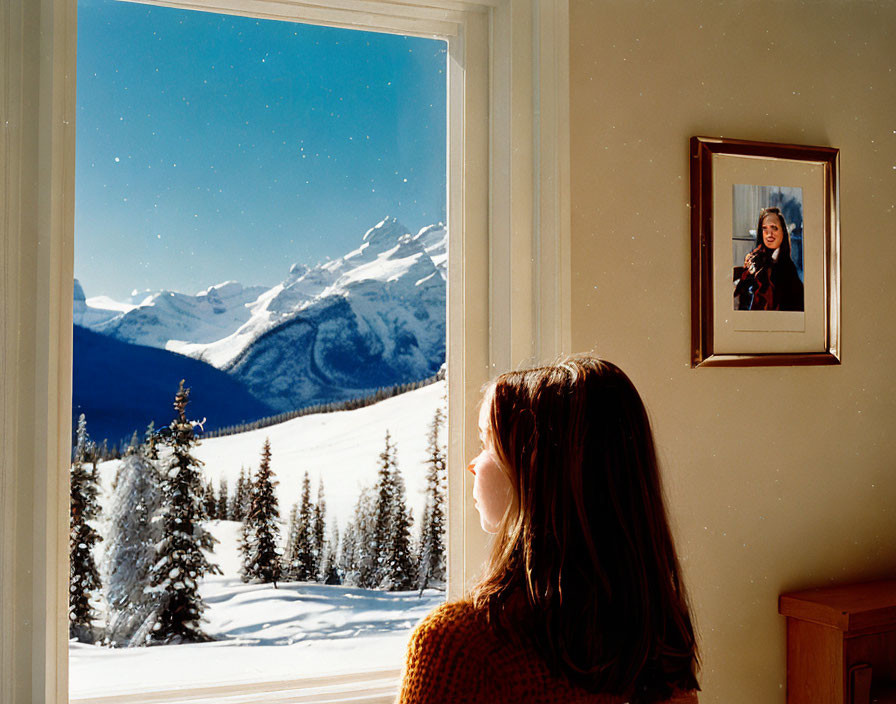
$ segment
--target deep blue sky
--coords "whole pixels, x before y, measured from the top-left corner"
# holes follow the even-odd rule
[[[179,10],[106,0],[78,0],[78,40],[75,271],[88,297],[103,294],[123,300],[133,289],[170,289],[192,293],[224,280],[271,285],[283,280],[294,261],[312,265],[358,247],[363,232],[388,214],[397,217],[412,231],[446,219],[446,45],[441,41]]]

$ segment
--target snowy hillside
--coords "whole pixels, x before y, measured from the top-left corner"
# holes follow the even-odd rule
[[[292,504],[299,500],[304,472],[309,473],[315,498],[319,480],[323,477],[328,521],[336,519],[341,531],[350,517],[360,490],[376,482],[379,454],[383,449],[385,434],[388,430],[397,449],[397,464],[406,482],[408,503],[415,517],[421,516],[424,503],[425,463],[427,434],[437,406],[444,409],[445,383],[441,381],[360,409],[299,417],[274,426],[229,436],[204,440],[194,450],[194,455],[204,463],[204,473],[217,490],[221,478],[225,478],[233,492],[241,468],[256,470],[265,438],[270,438],[272,454],[271,467],[279,483],[276,489],[280,504],[281,517],[285,522]],[[99,466],[104,490],[109,490],[120,461],[109,461]],[[443,443],[447,434],[442,430]]]
[[[104,695],[173,689],[190,686],[291,680],[352,671],[401,668],[409,632],[415,623],[444,599],[444,592],[389,592],[307,583],[285,583],[274,589],[271,585],[244,584],[238,576],[240,523],[216,520],[208,525],[218,543],[209,558],[221,567],[223,575],[203,578],[199,587],[206,604],[206,631],[217,640],[211,643],[116,649],[73,643],[70,650],[70,688],[73,701]],[[407,484],[407,497],[416,517],[422,514],[427,431],[438,406],[444,408],[445,382],[440,382],[356,410],[306,416],[260,430],[202,441],[193,453],[205,463],[204,473],[216,485],[224,477],[233,491],[241,467],[256,469],[265,437],[270,439],[281,514],[284,520],[292,503],[299,499],[303,473],[308,470],[316,493],[318,478],[324,478],[328,523],[336,519],[341,532],[351,513],[361,487],[376,482],[378,456],[388,429],[396,446],[398,463]],[[102,506],[109,508],[112,482],[121,461],[101,463]],[[102,562],[102,542],[97,549],[97,560]],[[285,541],[285,519],[280,539]]]
[[[315,492],[320,478],[324,480],[328,513],[338,518],[341,527],[348,518],[361,488],[375,483],[379,454],[383,448],[385,434],[388,429],[397,448],[398,465],[407,483],[408,501],[417,517],[422,512],[427,432],[437,407],[444,404],[445,382],[436,383],[356,410],[305,416],[263,429],[205,441],[194,452],[205,464],[206,476],[212,479],[216,488],[220,478],[225,477],[232,488],[235,484],[241,467],[257,469],[264,438],[270,438],[272,453],[272,468],[279,482],[277,489],[283,515],[299,499],[304,472],[309,472]]]

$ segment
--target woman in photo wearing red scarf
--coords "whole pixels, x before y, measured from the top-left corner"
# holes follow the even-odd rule
[[[791,256],[790,236],[783,214],[776,206],[761,210],[756,235],[756,247],[745,256],[743,269],[735,269],[734,305],[737,310],[804,311],[804,295],[803,284]]]

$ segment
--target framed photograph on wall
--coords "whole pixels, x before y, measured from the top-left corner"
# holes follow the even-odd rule
[[[691,229],[692,235],[692,366],[820,365],[840,363],[840,320],[838,179],[839,149],[699,137],[690,138]]]

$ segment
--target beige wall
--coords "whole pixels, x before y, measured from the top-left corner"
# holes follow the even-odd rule
[[[745,704],[785,701],[784,619],[776,614],[780,591],[896,573],[896,224],[896,2],[816,2],[637,0],[571,0],[572,338],[575,351],[593,350],[626,368],[648,403],[667,475],[671,507],[702,639],[704,703]],[[690,369],[690,269],[688,137],[702,135],[832,146],[841,149],[842,365],[837,367],[739,369]]]

